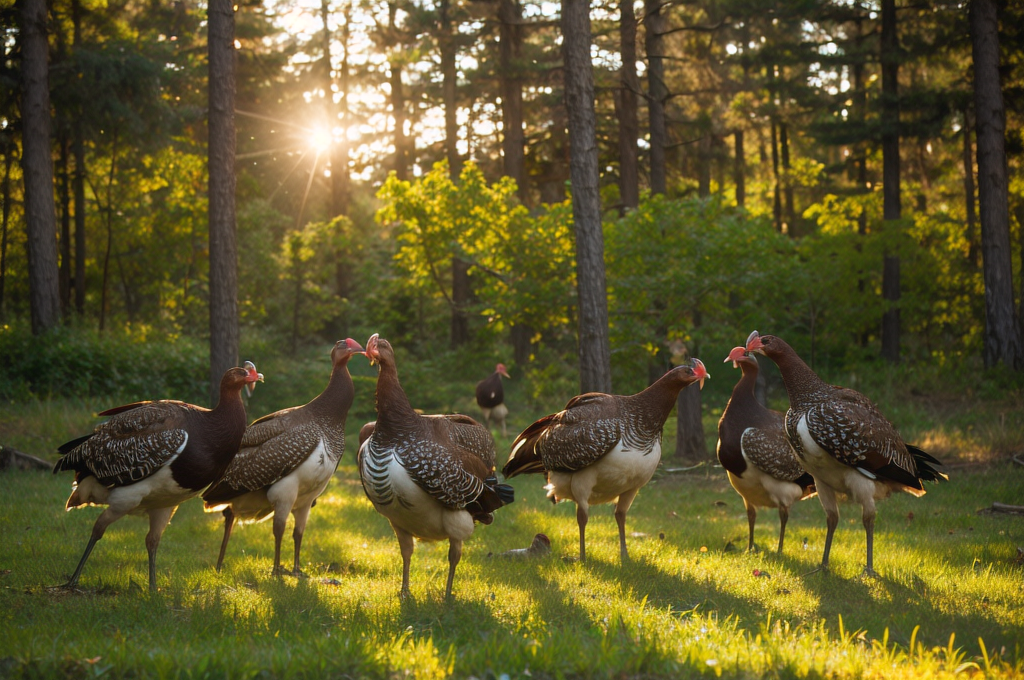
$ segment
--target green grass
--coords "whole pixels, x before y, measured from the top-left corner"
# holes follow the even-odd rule
[[[69,479],[21,471],[0,476],[0,574],[0,670],[13,677],[55,676],[268,677],[339,675],[381,677],[501,676],[565,677],[676,676],[681,674],[801,677],[924,676],[986,666],[978,639],[984,640],[992,673],[1011,677],[1024,670],[1024,595],[1022,567],[1014,563],[1017,545],[1024,545],[1024,524],[1017,518],[975,513],[995,500],[1011,501],[1019,494],[1022,473],[1005,462],[961,471],[920,500],[901,495],[882,504],[876,532],[878,580],[861,578],[865,540],[854,507],[846,506],[832,557],[834,573],[803,576],[819,562],[825,526],[820,506],[813,498],[793,509],[785,556],[728,550],[745,544],[746,522],[741,503],[721,473],[658,476],[639,496],[629,517],[633,564],[619,565],[615,525],[608,505],[596,512],[588,528],[588,564],[563,561],[575,554],[577,537],[573,506],[546,502],[539,478],[516,479],[518,499],[470,539],[456,577],[454,602],[443,601],[447,545],[419,543],[412,563],[412,602],[399,603],[400,557],[394,535],[360,490],[350,453],[311,516],[302,552],[308,581],[270,576],[273,544],[269,523],[236,528],[222,574],[213,571],[221,530],[220,515],[205,515],[198,500],[183,505],[165,534],[159,556],[159,593],[146,591],[145,521],[128,517],[112,526],[89,560],[76,595],[46,589],[66,579],[79,557],[98,509],[63,512]],[[535,560],[509,560],[487,555],[527,545],[538,530],[552,537],[553,555]],[[777,539],[777,515],[761,512],[757,543],[770,548]]]
[[[302,552],[308,581],[270,576],[273,546],[270,523],[236,528],[222,573],[213,570],[222,530],[221,515],[205,515],[195,499],[182,506],[164,536],[158,560],[158,593],[148,593],[144,520],[129,517],[113,525],[94,551],[75,594],[47,589],[65,580],[78,561],[99,508],[63,512],[71,477],[28,472],[0,473],[0,677],[504,677],[935,677],[965,672],[1015,678],[1024,674],[1024,566],[1016,562],[1017,546],[1024,546],[1024,522],[1018,517],[977,513],[995,501],[1020,504],[1024,472],[1004,455],[1021,449],[1021,390],[950,390],[942,400],[916,394],[922,381],[880,374],[861,386],[915,441],[927,441],[954,464],[950,483],[931,487],[923,499],[901,495],[881,503],[876,528],[876,579],[863,579],[864,539],[857,506],[845,505],[832,554],[833,574],[803,575],[819,563],[825,529],[821,506],[815,498],[793,508],[784,556],[773,554],[779,524],[775,511],[760,511],[756,540],[767,551],[745,554],[746,513],[718,467],[683,475],[660,474],[639,495],[629,516],[631,564],[620,565],[611,506],[597,507],[588,526],[588,564],[564,561],[578,549],[574,507],[546,502],[540,477],[516,478],[517,501],[467,541],[452,602],[444,602],[447,544],[418,544],[412,567],[412,601],[398,602],[401,559],[392,530],[363,496],[354,467],[355,431],[372,413],[372,371],[356,361],[357,400],[349,419],[349,449],[334,480],[311,514]],[[0,443],[51,458],[59,443],[87,431],[97,421],[90,414],[119,402],[114,397],[23,401],[0,408]],[[268,378],[248,405],[250,418],[308,399],[323,387],[327,354],[312,348],[299,362],[256,358]],[[410,361],[403,373],[417,406],[474,413],[471,380],[430,382],[431,371]],[[521,379],[507,382],[511,435],[572,395],[533,404]],[[737,373],[721,367],[705,397],[705,424],[711,447],[715,423]],[[517,561],[487,556],[527,544],[538,531],[550,535],[555,550],[546,558]],[[674,422],[670,420],[664,437],[671,452]],[[505,457],[511,437],[499,442],[499,460]],[[283,552],[291,554],[290,531]]]

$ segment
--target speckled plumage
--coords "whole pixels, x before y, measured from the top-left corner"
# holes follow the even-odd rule
[[[245,428],[245,412],[240,393],[243,387],[263,378],[250,363],[246,368],[230,368],[222,378],[218,405],[211,410],[177,401],[140,402],[107,410],[100,414],[110,416],[109,420],[97,426],[93,433],[64,444],[59,450],[63,455],[54,468],[54,472],[75,470],[75,485],[66,505],[67,509],[88,505],[108,505],[95,524],[85,552],[67,585],[74,588],[90,553],[109,525],[127,514],[147,513],[150,518],[150,532],[146,540],[149,557],[150,589],[156,588],[155,557],[161,535],[179,503],[198,494],[224,471],[237,449]]]
[[[819,498],[826,513],[828,530],[821,567],[827,568],[832,538],[839,519],[837,493],[843,493],[862,506],[867,542],[867,573],[873,574],[873,531],[876,502],[899,490],[919,496],[925,493],[922,480],[938,480],[946,478],[931,466],[939,462],[926,453],[905,443],[896,429],[868,398],[856,391],[827,384],[816,375],[787,343],[775,336],[759,336],[755,330],[748,339],[746,349],[764,354],[778,365],[789,395],[790,405],[785,422],[788,439],[803,465],[813,476]]]
[[[635,495],[650,479],[660,460],[662,429],[682,389],[707,375],[701,363],[698,370],[687,366],[676,367],[641,393],[626,396],[589,393],[573,397],[561,412],[541,418],[526,429],[514,441],[503,474],[508,478],[527,473],[547,473],[549,496],[554,500],[571,499],[577,503],[577,519],[580,526],[580,558],[585,559],[585,528],[591,504],[617,502],[616,516],[620,530],[620,553],[624,559],[628,557],[625,541],[625,515]]]
[[[336,342],[331,354],[332,368],[330,380],[322,393],[305,405],[281,410],[256,420],[246,430],[239,450],[224,474],[203,496],[207,511],[223,510],[225,518],[225,531],[217,566],[220,570],[234,521],[258,521],[274,514],[275,556],[274,572],[281,572],[280,557],[281,542],[289,512],[295,516],[295,561],[293,573],[300,574],[299,551],[308,513],[316,499],[324,491],[344,452],[346,416],[354,400],[354,385],[347,366],[352,356],[364,350],[352,338]]]
[[[189,411],[206,410],[180,401],[138,402],[130,410],[121,410],[105,422],[97,425],[91,436],[68,443],[78,445],[69,450],[60,450],[65,455],[58,461],[55,471],[72,470],[87,470],[104,486],[121,486],[140,481],[150,476],[181,453],[188,439],[187,424]]]
[[[380,363],[376,395],[377,419],[372,428],[363,426],[368,436],[360,447],[358,463],[364,491],[376,510],[390,521],[400,544],[403,560],[403,597],[409,593],[409,566],[414,538],[425,540],[449,539],[449,572],[445,595],[450,597],[455,568],[461,556],[462,542],[472,534],[474,521],[491,523],[493,511],[514,500],[511,486],[498,483],[494,475],[494,442],[487,428],[463,414],[424,416],[415,412],[399,382],[393,350],[388,342],[374,335],[367,343],[367,356]]]
[[[813,480],[800,464],[786,436],[784,414],[769,409],[757,401],[754,391],[758,373],[757,359],[745,354],[742,348],[735,348],[727,360],[742,369],[742,374],[734,389],[718,425],[719,438],[717,452],[719,460],[727,472],[731,484],[743,499],[748,518],[748,549],[754,549],[754,529],[758,507],[777,507],[780,515],[780,536],[777,551],[782,552],[789,509],[794,502],[814,494]]]

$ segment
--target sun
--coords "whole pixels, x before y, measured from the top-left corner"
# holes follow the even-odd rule
[[[333,138],[331,133],[328,129],[319,127],[310,131],[307,141],[309,146],[319,154],[328,150],[333,142]]]

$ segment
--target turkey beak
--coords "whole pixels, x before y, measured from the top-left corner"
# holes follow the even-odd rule
[[[379,335],[380,334],[374,333],[367,341],[364,353],[367,357],[371,366],[375,365],[377,362],[377,347]]]
[[[365,355],[365,350],[358,342],[351,338],[347,338],[345,342],[347,349],[353,354],[361,353]]]
[[[501,375],[510,380],[510,376],[507,370],[503,364],[498,366],[497,372]]]
[[[748,337],[745,346],[747,351],[761,353],[763,356],[764,352],[764,346],[761,340],[758,332],[755,329]]]
[[[264,382],[264,377],[262,373],[258,373],[254,363],[250,361],[246,361],[244,365],[247,375],[245,386],[246,394],[250,398],[254,390],[254,386],[256,382]]]
[[[695,377],[699,382],[700,388],[702,389],[705,380],[711,377],[708,373],[703,363],[698,359],[694,357],[692,370]]]
[[[746,356],[746,348],[738,346],[732,349],[730,353],[726,358],[723,363],[732,362],[734,368],[738,368],[738,361]]]

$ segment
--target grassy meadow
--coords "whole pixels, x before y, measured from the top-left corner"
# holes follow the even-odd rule
[[[918,499],[903,494],[881,503],[876,528],[876,579],[862,577],[864,538],[857,506],[845,505],[832,553],[832,573],[806,575],[820,560],[825,531],[824,515],[816,498],[793,508],[783,556],[774,554],[779,522],[775,511],[760,511],[756,537],[762,551],[746,554],[746,512],[721,469],[710,465],[689,473],[660,473],[639,495],[629,515],[631,563],[620,565],[612,506],[596,507],[588,527],[588,563],[578,564],[574,505],[548,503],[538,476],[514,479],[518,499],[467,541],[450,603],[443,599],[448,544],[418,544],[412,565],[412,600],[399,602],[401,560],[395,535],[362,494],[354,464],[355,432],[373,412],[373,371],[353,360],[358,400],[349,419],[349,448],[331,485],[311,514],[302,550],[307,579],[271,576],[273,541],[270,523],[235,528],[222,573],[213,570],[222,533],[221,515],[205,515],[197,499],[183,504],[163,537],[158,558],[158,593],[147,592],[145,521],[130,517],[114,524],[93,552],[76,593],[49,589],[73,572],[99,508],[63,512],[71,476],[17,471],[0,475],[0,677],[209,677],[536,678],[777,677],[782,678],[939,677],[957,674],[1020,678],[1024,672],[1024,569],[1017,552],[1024,543],[1024,517],[977,512],[997,502],[1024,504],[1024,469],[1008,457],[1024,443],[1020,389],[963,389],[937,398],[925,382],[897,374],[858,383],[909,435],[949,462],[950,481]],[[0,443],[50,458],[60,442],[88,430],[111,399],[53,399],[13,402],[0,410]],[[258,365],[269,377],[250,402],[251,417],[310,398],[326,379],[322,351],[304,362]],[[471,382],[442,390],[400,364],[416,405],[473,413]],[[502,462],[514,432],[561,404],[531,401],[520,382],[510,382],[510,436],[497,442]],[[712,367],[715,379],[704,394],[708,440],[738,372]],[[526,547],[538,531],[551,537],[552,554],[527,560],[501,557],[503,550]],[[289,529],[281,552],[289,564],[292,547]],[[675,422],[669,421],[665,441],[670,451]],[[850,384],[850,375],[831,379]]]

